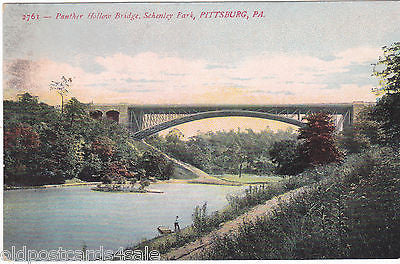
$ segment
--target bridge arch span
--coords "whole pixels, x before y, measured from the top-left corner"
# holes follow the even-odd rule
[[[168,128],[193,121],[211,118],[220,117],[248,117],[265,119],[278,121],[294,125],[300,127],[304,127],[305,123],[297,120],[273,114],[261,112],[242,110],[220,110],[218,111],[213,111],[197,113],[172,120],[164,122],[154,126],[137,132],[133,135],[135,139],[140,140],[146,137],[159,132]]]

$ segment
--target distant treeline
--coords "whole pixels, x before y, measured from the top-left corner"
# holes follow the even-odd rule
[[[294,140],[298,137],[294,130],[279,131],[275,132],[268,129],[259,132],[255,132],[251,129],[225,131],[209,132],[191,137],[185,141],[179,130],[175,129],[169,132],[165,137],[157,136],[153,136],[145,140],[149,143],[177,159],[181,160],[201,169],[210,174],[221,174],[225,173],[236,174],[240,172],[262,175],[274,173],[276,166],[271,160],[269,152],[275,142],[286,140]]]
[[[62,183],[66,180],[76,177],[89,181],[118,182],[145,180],[151,177],[162,179],[168,179],[173,171],[173,165],[159,154],[147,150],[138,142],[132,140],[130,132],[125,128],[112,121],[103,119],[97,120],[90,118],[86,109],[86,105],[73,98],[65,105],[63,112],[39,101],[37,97],[25,93],[16,101],[5,100],[3,104],[4,112],[4,183],[10,185],[38,185],[54,183]]]

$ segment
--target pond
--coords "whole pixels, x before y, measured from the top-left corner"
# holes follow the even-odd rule
[[[101,246],[105,249],[115,250],[121,247],[125,247],[135,244],[145,238],[151,238],[158,235],[156,228],[160,225],[168,226],[173,229],[175,217],[179,215],[181,228],[192,223],[191,217],[194,207],[207,202],[209,212],[221,209],[227,204],[226,195],[240,192],[243,187],[221,186],[194,184],[173,184],[158,184],[149,187],[164,191],[164,194],[112,193],[91,191],[91,187],[86,186],[4,191],[4,219],[3,223],[4,249],[10,250],[13,245],[18,250],[24,246],[28,249],[40,250],[44,249],[48,250],[60,248],[76,250],[82,249],[85,244],[88,249],[97,249]]]

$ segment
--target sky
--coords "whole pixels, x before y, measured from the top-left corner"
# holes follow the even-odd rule
[[[304,103],[340,103],[358,101],[375,101],[376,97],[370,90],[377,85],[372,66],[382,54],[382,46],[389,46],[400,39],[400,2],[384,1],[368,1],[364,2],[245,2],[217,3],[135,3],[37,4],[6,4],[3,9],[3,98],[12,99],[17,94],[27,91],[39,97],[41,101],[54,105],[61,103],[58,94],[49,90],[49,82],[61,80],[61,76],[71,77],[73,81],[69,97],[74,97],[83,102],[145,104],[281,104]],[[201,13],[212,12],[246,12],[244,17],[226,18],[205,18]],[[117,12],[123,15],[138,14],[140,19],[114,19]],[[111,19],[88,19],[89,13],[110,15]],[[23,21],[23,14],[39,14],[40,20]],[[152,13],[163,15],[171,14],[171,19],[144,17]],[[82,19],[59,19],[73,13],[77,16],[82,15]],[[178,17],[178,12],[193,15],[185,18]],[[253,17],[254,12],[263,13],[261,17]]]

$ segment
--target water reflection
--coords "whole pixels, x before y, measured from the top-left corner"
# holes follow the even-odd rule
[[[210,211],[218,210],[227,204],[226,195],[240,191],[241,187],[186,184],[156,184],[150,188],[162,190],[163,194],[111,193],[90,191],[90,187],[71,187],[29,190],[16,190],[4,192],[4,248],[9,249],[14,245],[17,249],[25,246],[29,249],[54,249],[61,247],[68,249],[82,249],[84,244],[89,249],[97,249],[101,246],[113,250],[136,243],[144,238],[149,238],[159,235],[155,227],[162,225],[173,228],[175,217],[179,215],[181,227],[191,224],[191,215],[194,207],[207,202]]]

